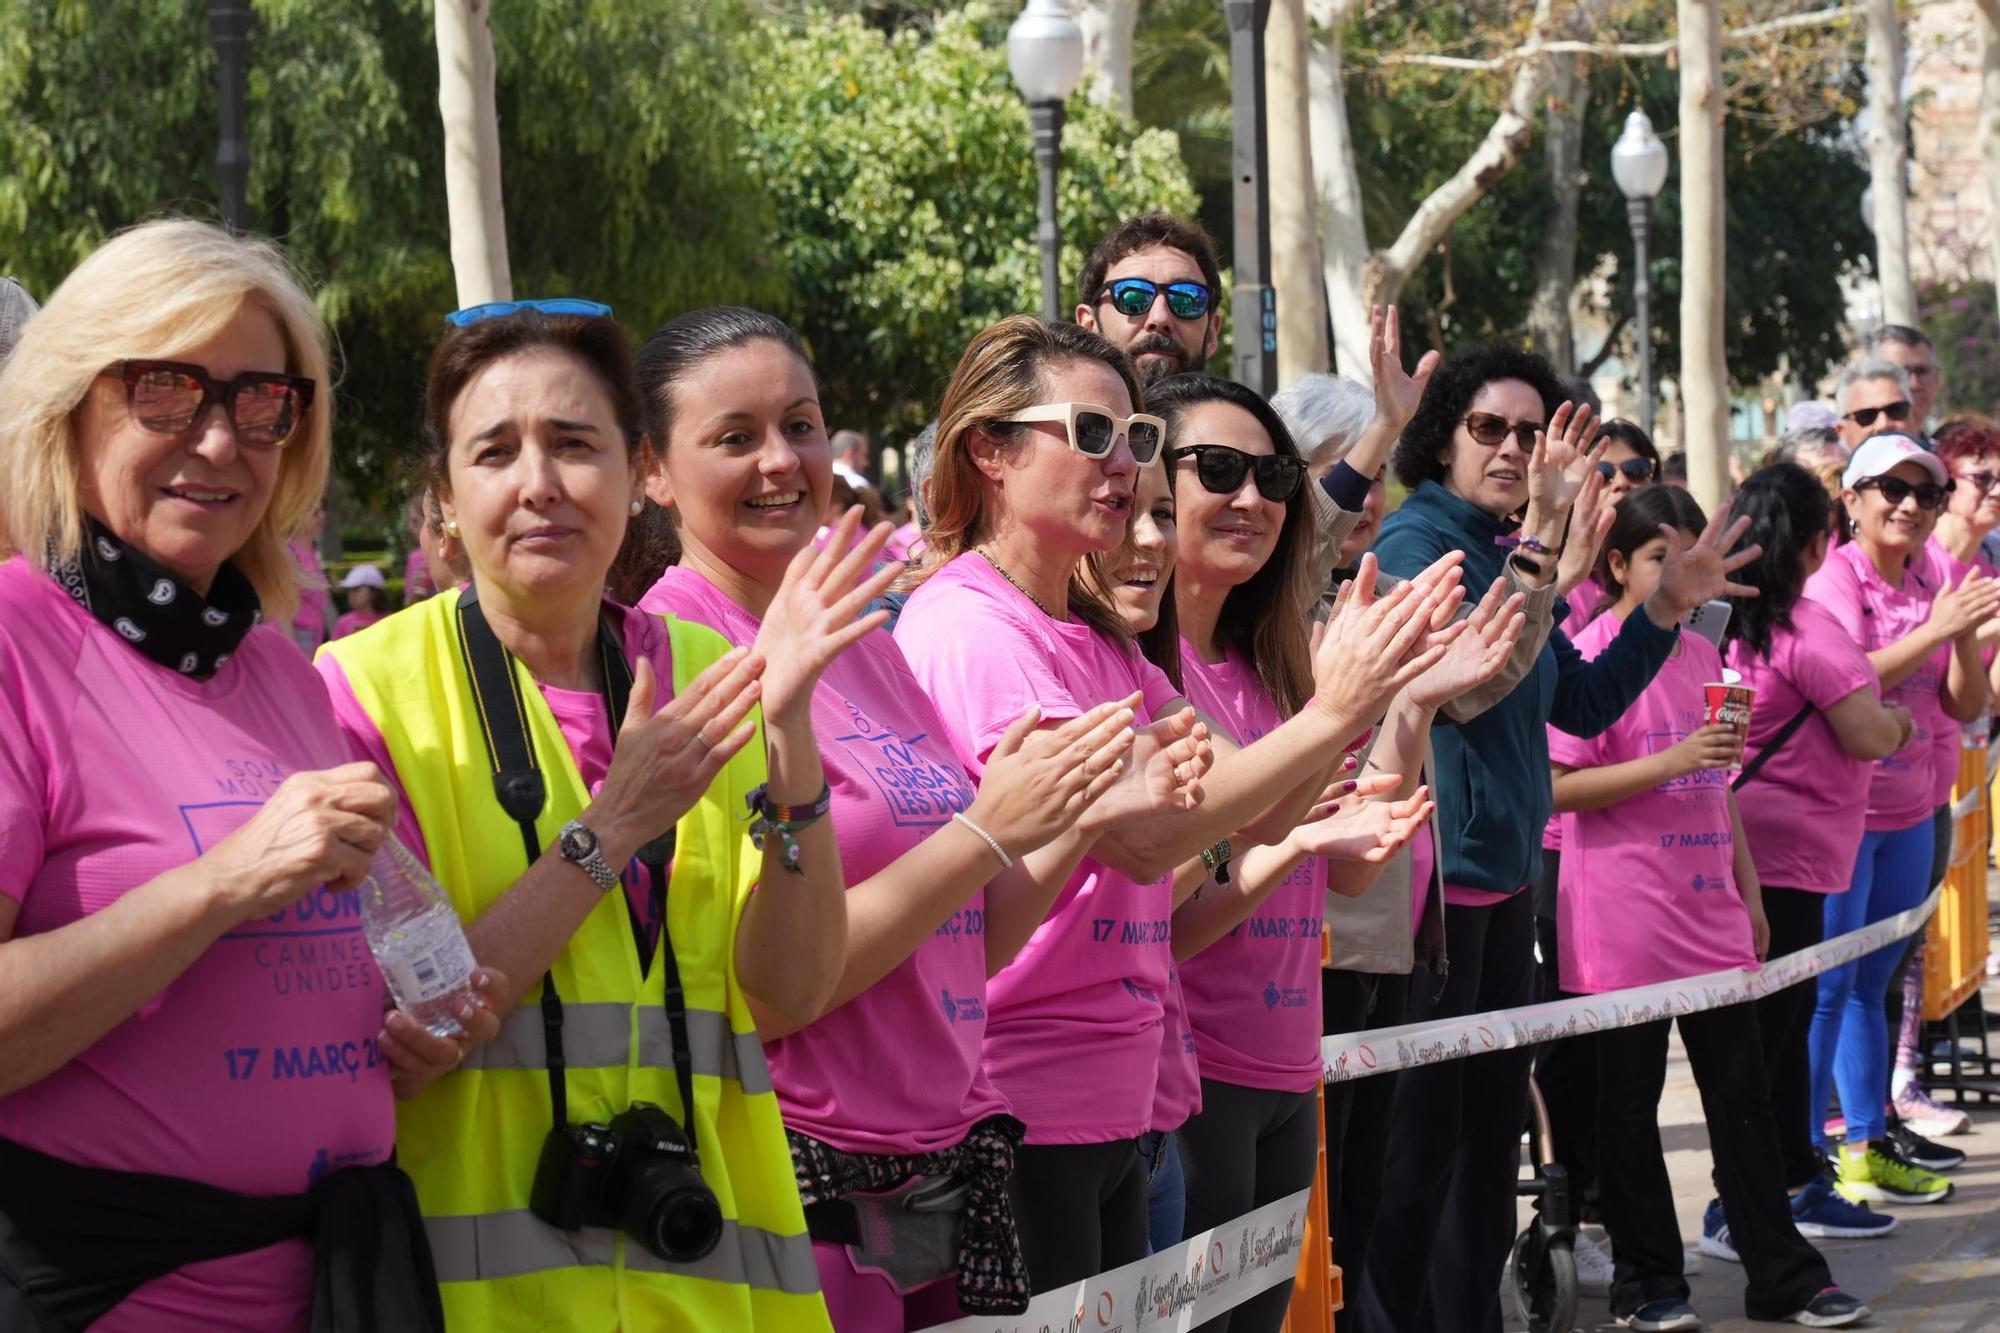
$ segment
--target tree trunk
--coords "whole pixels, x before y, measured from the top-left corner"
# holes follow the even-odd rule
[[[1554,62],[1546,113],[1545,139],[1550,199],[1535,269],[1535,283],[1526,324],[1534,349],[1567,375],[1576,365],[1571,318],[1571,299],[1575,286],[1579,202],[1584,178],[1581,157],[1585,117],[1591,92],[1586,57],[1565,55]]]
[[[1075,19],[1084,36],[1085,69],[1090,73],[1086,94],[1092,103],[1116,108],[1128,117],[1134,114],[1133,84],[1134,38],[1140,0],[1078,0],[1074,7]]]
[[[1310,151],[1318,201],[1324,297],[1330,309],[1334,343],[1334,367],[1342,374],[1368,384],[1371,378],[1368,355],[1370,311],[1365,294],[1365,275],[1370,253],[1363,220],[1361,191],[1346,111],[1341,70],[1342,30],[1347,18],[1347,0],[1311,0],[1310,13],[1319,31],[1312,46],[1309,79]]]
[[[1552,0],[1536,0],[1524,49],[1530,52],[1519,61],[1505,104],[1481,142],[1456,173],[1423,200],[1389,248],[1372,256],[1368,269],[1366,298],[1371,305],[1394,303],[1408,277],[1442,240],[1458,217],[1487,194],[1498,180],[1514,167],[1532,144],[1535,118],[1541,110],[1550,75],[1551,57],[1540,48],[1550,37]]]
[[[1682,442],[1688,458],[1690,488],[1708,513],[1716,513],[1728,495],[1729,403],[1724,337],[1724,150],[1722,124],[1725,95],[1721,73],[1719,0],[1677,0],[1680,83],[1679,123],[1682,172],[1681,399],[1684,409]]]
[[[1981,90],[1979,128],[1987,202],[1986,227],[1991,277],[2000,297],[2000,0],[1977,0],[1981,63]]]
[[[1873,223],[1877,252],[1877,267],[1885,322],[1910,325],[1917,323],[1915,294],[1910,272],[1906,214],[1907,160],[1906,126],[1901,91],[1904,64],[1902,34],[1894,0],[1866,0],[1866,64],[1870,121],[1867,139],[1873,202]]]
[[[435,0],[435,26],[439,65],[439,106],[445,138],[445,173],[452,262],[460,308],[512,297],[505,230],[495,92],[496,64],[490,22],[490,0]]]
[[[1329,369],[1326,310],[1314,188],[1307,83],[1307,22],[1303,0],[1274,0],[1265,32],[1265,54],[1273,285],[1277,294],[1279,385],[1285,385],[1305,374]]]

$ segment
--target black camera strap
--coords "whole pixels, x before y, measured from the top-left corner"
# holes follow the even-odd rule
[[[543,853],[535,823],[546,804],[546,783],[530,740],[526,708],[513,667],[513,655],[500,643],[478,604],[474,588],[464,590],[457,606],[458,638],[492,770],[496,799],[521,830],[527,863],[531,868]],[[637,855],[649,874],[651,914],[658,925],[665,1007],[673,1049],[672,1053],[690,1147],[697,1150],[692,1079],[692,1058],[684,994],[666,919],[668,868],[674,852],[675,833],[671,828],[642,847]],[[541,1000],[553,1122],[558,1129],[568,1125],[562,1003],[551,972],[545,975]],[[621,647],[601,616],[598,640],[604,695],[613,747],[628,706],[632,676]],[[626,899],[643,974],[650,959],[646,926]]]

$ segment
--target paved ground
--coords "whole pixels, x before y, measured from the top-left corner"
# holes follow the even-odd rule
[[[1956,1195],[1945,1204],[1893,1210],[1902,1225],[1881,1241],[1821,1241],[1837,1282],[1877,1311],[1870,1328],[1928,1333],[2000,1330],[2000,1103],[1985,1109],[1972,1104],[1973,1132],[1948,1141],[1969,1154],[1968,1162],[1953,1174]],[[1707,1142],[1696,1088],[1676,1039],[1661,1108],[1662,1134],[1685,1242],[1691,1249],[1698,1242],[1702,1212],[1711,1194]],[[1746,1333],[1778,1327],[1743,1318],[1741,1268],[1709,1259],[1691,1281],[1694,1306],[1718,1333]],[[1604,1296],[1585,1293],[1578,1329],[1613,1328]],[[2000,983],[1988,982],[1984,1001],[1989,1012],[2000,1013]],[[1502,1297],[1510,1333],[1525,1328],[1514,1316],[1511,1297]],[[1994,1034],[1993,1049],[2000,1056],[2000,1033]]]

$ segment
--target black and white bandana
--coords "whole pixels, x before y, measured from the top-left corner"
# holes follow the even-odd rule
[[[213,677],[262,618],[258,595],[247,577],[230,562],[220,566],[206,599],[88,515],[82,560],[63,563],[49,561],[49,573],[68,595],[140,653],[164,667],[199,681]]]

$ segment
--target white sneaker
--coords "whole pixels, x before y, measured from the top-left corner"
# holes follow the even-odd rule
[[[1582,1290],[1598,1294],[1607,1294],[1614,1282],[1614,1268],[1608,1242],[1598,1242],[1580,1231],[1575,1237],[1572,1246],[1579,1286]]]
[[[1903,1123],[1921,1136],[1932,1139],[1967,1133],[1971,1127],[1969,1115],[1962,1109],[1940,1105],[1932,1099],[1920,1085],[1912,1084],[1893,1100],[1893,1107]]]

